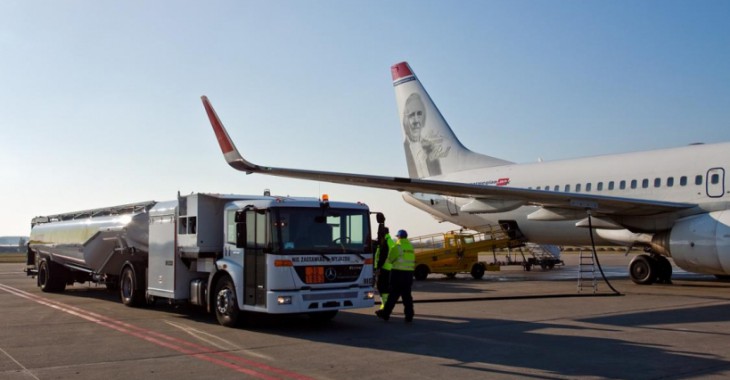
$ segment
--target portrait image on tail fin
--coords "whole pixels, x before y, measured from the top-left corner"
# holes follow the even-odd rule
[[[408,168],[411,176],[415,175],[418,179],[442,174],[440,159],[448,156],[451,146],[444,147],[444,138],[435,131],[426,128],[427,112],[423,102],[419,94],[413,92],[406,101],[402,120],[406,138],[404,143]]]

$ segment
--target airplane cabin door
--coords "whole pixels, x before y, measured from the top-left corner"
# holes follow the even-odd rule
[[[713,168],[709,169],[706,175],[706,188],[707,196],[714,198],[719,198],[723,196],[725,192],[725,170],[722,168]]]

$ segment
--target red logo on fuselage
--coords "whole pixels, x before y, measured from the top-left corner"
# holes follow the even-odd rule
[[[505,186],[509,184],[510,183],[510,179],[508,178],[501,178],[497,180],[496,185],[497,186]]]

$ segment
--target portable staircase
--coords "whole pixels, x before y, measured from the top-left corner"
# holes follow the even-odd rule
[[[543,270],[548,269],[552,269],[557,265],[563,265],[564,263],[560,258],[560,254],[561,252],[560,247],[552,245],[543,245],[532,243],[525,243],[525,247],[532,257],[526,260],[525,269],[530,271],[530,267],[536,265],[540,266]]]

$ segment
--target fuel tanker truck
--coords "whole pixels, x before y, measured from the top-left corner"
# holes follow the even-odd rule
[[[272,196],[258,196],[195,193],[164,202],[150,201],[33,218],[27,254],[27,275],[36,277],[38,285],[43,292],[63,292],[68,285],[88,282],[106,285],[109,290],[117,292],[126,306],[140,306],[163,300],[172,303],[188,303],[204,307],[224,326],[235,326],[241,311],[278,314],[294,314],[305,313],[318,320],[330,320],[342,309],[373,307],[374,301],[372,258],[369,208],[363,203],[330,202],[325,194],[321,199]]]

